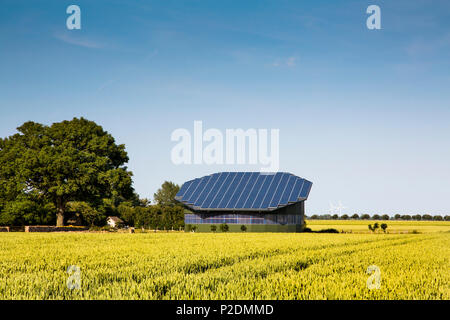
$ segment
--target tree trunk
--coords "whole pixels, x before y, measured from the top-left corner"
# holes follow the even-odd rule
[[[65,207],[64,207],[62,199],[58,199],[57,202],[57,221],[56,226],[60,227],[63,226],[64,226],[64,219]]]

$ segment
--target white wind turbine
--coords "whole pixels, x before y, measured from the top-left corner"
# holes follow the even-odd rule
[[[336,211],[336,207],[332,204],[334,203],[329,202],[329,208],[328,213],[329,211],[330,215],[334,215],[332,214]]]
[[[342,202],[340,201],[339,200],[339,205],[334,208],[339,211],[339,216],[343,215],[342,214],[342,209],[346,209],[348,207],[343,206]]]

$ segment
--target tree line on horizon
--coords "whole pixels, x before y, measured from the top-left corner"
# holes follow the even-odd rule
[[[397,214],[392,217],[386,214],[381,215],[375,214],[371,216],[368,214],[362,214],[360,215],[356,213],[350,216],[346,214],[340,216],[336,214],[332,215],[328,214],[322,215],[318,215],[316,214],[305,217],[314,220],[402,220],[409,221],[413,220],[418,221],[450,221],[450,215],[443,216],[439,215],[432,215],[428,214],[420,215],[419,214],[415,215],[403,215]]]
[[[178,228],[184,225],[183,208],[175,203],[173,199],[180,186],[166,181],[154,196],[156,204],[152,206],[147,199],[140,199],[132,187],[132,172],[125,166],[129,159],[124,144],[116,144],[114,138],[99,125],[82,117],[55,123],[49,126],[30,121],[17,128],[18,133],[5,138],[0,138],[0,225],[20,226],[27,225],[52,225],[63,226],[74,221],[81,221],[82,225],[103,226],[108,216],[120,216],[129,226],[150,227],[165,229]]]

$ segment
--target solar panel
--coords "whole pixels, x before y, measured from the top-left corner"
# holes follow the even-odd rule
[[[192,181],[186,191],[182,197],[182,201],[185,202],[187,202],[187,199],[190,199],[190,197],[195,190],[199,183],[201,179],[199,178],[197,178]]]
[[[204,178],[200,178],[199,182],[195,185],[195,189],[193,186],[192,188],[192,192],[188,192],[190,193],[189,197],[184,197],[187,204],[193,204],[202,190],[203,190],[204,184],[205,179],[208,179],[208,177],[202,177]]]
[[[285,187],[285,183],[286,183],[289,176],[287,174],[283,174],[277,188],[274,193],[271,201],[269,205],[269,208],[276,208],[280,202],[282,193],[283,193]]]
[[[268,210],[273,210],[291,203],[306,200],[313,183],[304,179],[288,173],[280,172],[273,174],[254,172],[221,172],[188,181],[183,184],[176,196],[175,199],[184,203],[195,210],[213,211],[228,210],[234,211],[239,210],[251,210],[255,211]]]
[[[219,190],[222,185],[224,181],[226,176],[229,173],[219,173],[217,180],[214,183],[211,187],[210,192],[209,192],[201,206],[203,208],[210,208],[210,205],[212,201],[216,195],[218,190]]]
[[[240,196],[238,200],[234,206],[234,208],[243,208],[249,194],[253,188],[256,181],[259,176],[259,173],[253,172],[248,179],[246,184],[242,190]]]
[[[290,175],[284,191],[281,197],[280,204],[283,205],[287,204],[291,193],[295,183],[298,179],[298,178],[293,175]]]
[[[308,181],[304,181],[306,182],[304,184],[301,192],[300,195],[301,198],[305,198],[306,199],[308,195],[311,188],[312,183]]]
[[[289,197],[288,202],[297,202],[299,197],[300,192],[302,188],[303,184],[305,180],[301,179],[297,179],[296,183],[295,181],[294,187],[293,187]]]
[[[225,193],[228,189],[233,180],[236,175],[235,173],[227,173],[227,175],[222,185],[218,191],[217,192],[209,207],[212,208],[218,208],[218,206],[221,200],[222,200]]]
[[[236,204],[239,199],[244,187],[248,182],[249,177],[253,174],[249,172],[245,172],[242,177],[234,192],[226,206],[223,207],[227,209],[231,209],[235,208]]]
[[[228,188],[217,206],[217,208],[225,208],[232,197],[236,190],[237,184],[238,186],[241,181],[244,174],[245,173],[239,172],[237,172],[237,173],[232,176],[234,176],[233,181],[229,184]]]
[[[269,187],[271,183],[274,179],[275,175],[265,175],[263,184],[260,189],[252,204],[251,208],[260,208],[260,206],[263,200],[267,193]]]
[[[205,184],[204,188],[195,202],[195,206],[202,207],[204,202],[205,202],[207,197],[208,197],[211,192],[212,187],[214,186],[221,174],[222,173],[216,173],[212,175],[209,177],[211,178],[206,181],[205,180]]]
[[[184,183],[180,189],[176,196],[177,199],[181,199],[192,182],[193,181],[189,181],[185,183]]]

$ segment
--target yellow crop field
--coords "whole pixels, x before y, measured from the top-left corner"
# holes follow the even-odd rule
[[[387,221],[381,220],[311,220],[307,219],[307,226],[314,231],[330,228],[334,228],[341,232],[367,233],[371,233],[367,225],[376,223],[380,224],[384,223],[388,224],[387,233],[411,233],[416,232],[420,233],[443,232],[450,230],[450,221],[399,221],[391,220]],[[383,232],[382,230],[378,230],[378,232]]]
[[[272,233],[143,233],[136,234],[112,233],[0,233],[0,299],[450,299],[450,232],[416,234],[326,234],[304,233],[300,234]],[[79,288],[68,288],[68,266],[79,267]],[[375,274],[368,275],[367,268],[374,265],[379,271],[379,288],[368,289],[368,284],[376,283]]]

